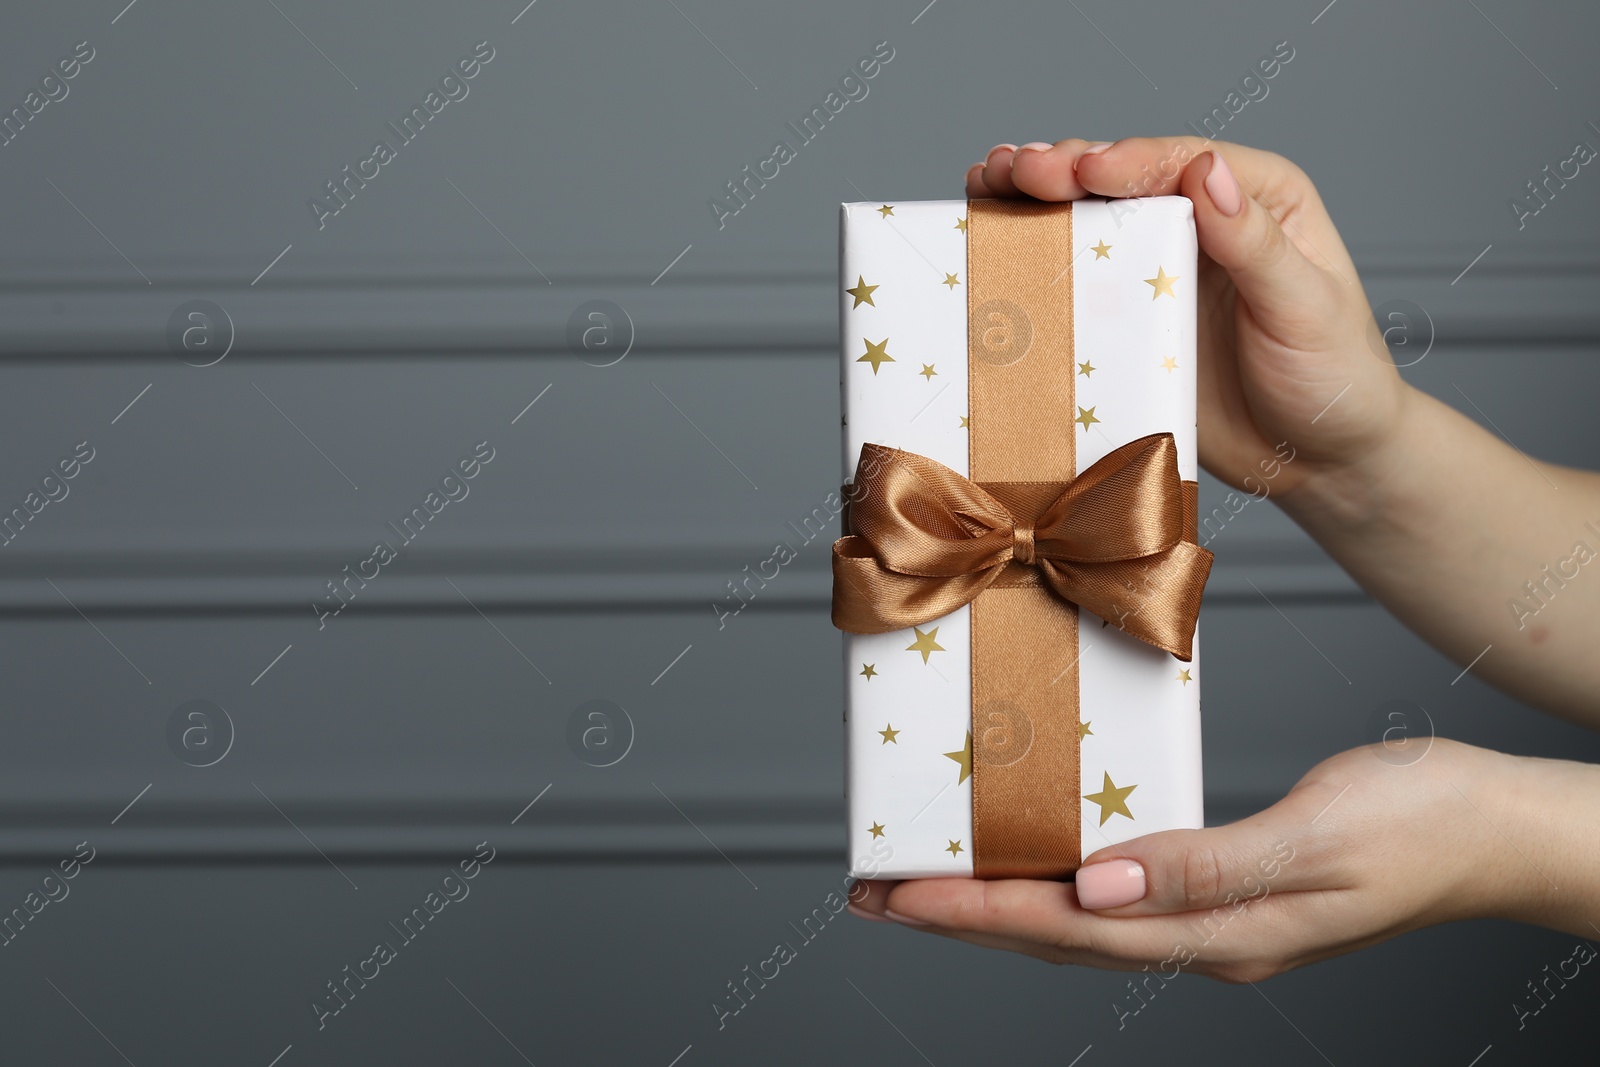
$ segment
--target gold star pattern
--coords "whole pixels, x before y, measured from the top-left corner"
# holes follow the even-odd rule
[[[1178,367],[1174,357],[1168,356],[1162,362],[1161,367],[1170,373]]]
[[[1078,726],[1079,739],[1092,735],[1091,722],[1081,722]]]
[[[1097,423],[1101,421],[1094,415],[1095,407],[1091,407],[1087,409],[1079,406],[1079,415],[1072,421],[1082,424],[1086,432],[1087,432],[1091,424]]]
[[[900,731],[893,729],[891,724],[886,724],[886,730],[878,731],[884,739],[882,744],[893,743],[897,743],[897,736]]]
[[[948,839],[950,844],[943,850],[951,853],[953,857],[964,850],[958,840],[952,840]]]
[[[873,664],[863,664],[863,667],[859,674],[865,677],[870,681],[877,673]]]
[[[1108,772],[1104,774],[1103,791],[1083,796],[1085,799],[1100,805],[1101,809],[1099,824],[1103,826],[1112,814],[1120,814],[1132,820],[1133,817],[1125,802],[1129,794],[1136,789],[1137,785],[1116,787]]]
[[[1158,275],[1154,278],[1144,280],[1146,284],[1152,285],[1154,289],[1152,300],[1156,299],[1164,293],[1176,299],[1172,286],[1180,278],[1173,276],[1166,276],[1162,267],[1158,266]]]
[[[934,368],[934,364],[925,364],[922,371],[917,372],[929,380],[938,373]]]
[[[946,273],[944,282],[941,284],[946,284],[948,288],[953,289],[956,285],[960,284],[957,275],[953,273]]]
[[[868,829],[873,838],[879,838],[884,836],[886,829],[883,824],[875,823]]]
[[[968,230],[968,219],[958,217],[954,228],[964,233]]]
[[[1180,680],[1181,683],[1186,684],[1193,680],[1192,679],[1189,669],[1184,669],[1179,671],[1176,680]]]
[[[929,661],[930,652],[945,651],[936,641],[938,627],[931,628],[929,632],[925,633],[919,628],[913,627],[917,639],[905,649],[920,652],[926,665]]]
[[[876,307],[871,294],[880,286],[865,284],[863,276],[858,275],[858,282],[856,287],[846,289],[845,292],[851,295],[854,299],[852,310],[863,303]]]
[[[960,428],[970,428],[970,420],[968,416],[960,416]]]
[[[1095,369],[1090,361],[1084,361],[1078,365],[1078,372],[1085,377],[1089,378]]]
[[[1106,245],[1103,241],[1102,237],[1097,244],[1089,248],[1096,253],[1096,259],[1108,259],[1110,249],[1114,246]]]
[[[964,749],[958,751],[945,753],[945,756],[957,762],[960,768],[958,779],[958,785],[964,782],[971,776],[973,757],[972,736],[970,730],[966,734]]]
[[[867,347],[867,352],[855,362],[871,363],[874,375],[876,376],[882,363],[895,361],[893,357],[887,354],[886,349],[888,338],[876,344],[871,343],[866,338],[862,338]]]
[[[886,217],[893,215],[893,206],[887,205],[886,204],[877,209],[881,216]]]

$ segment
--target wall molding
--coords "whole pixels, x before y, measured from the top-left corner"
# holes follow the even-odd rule
[[[728,596],[725,583],[739,576],[750,555],[748,546],[722,548],[659,550],[635,555],[621,568],[611,555],[555,550],[533,552],[456,550],[418,551],[404,565],[363,589],[353,615],[473,613],[461,592],[484,610],[526,614],[559,614],[589,611],[705,611]],[[196,561],[168,554],[110,552],[43,553],[17,558],[0,575],[0,618],[74,617],[78,608],[95,616],[186,615],[230,616],[309,615],[311,601],[326,593],[324,583],[334,574],[324,553],[273,554],[244,552]],[[1261,605],[1263,595],[1299,602],[1361,602],[1367,595],[1312,543],[1240,540],[1228,546],[1218,537],[1219,555],[1206,589],[1206,605]],[[831,601],[831,574],[824,548],[787,566],[750,609],[826,611]],[[46,576],[70,593],[75,609],[45,580]]]
[[[128,863],[299,863],[311,865],[429,861],[452,862],[478,841],[489,840],[502,858],[546,864],[728,863],[728,859],[759,861],[844,861],[846,850],[843,802],[796,799],[779,804],[728,800],[708,802],[677,801],[696,820],[693,826],[663,801],[558,805],[546,798],[511,825],[527,798],[490,798],[441,810],[400,801],[373,805],[323,804],[323,817],[303,815],[309,802],[295,801],[297,830],[265,805],[231,806],[196,800],[134,810],[112,827],[102,806],[77,805],[45,812],[7,808],[0,832],[0,866],[55,862],[78,841],[89,841],[101,856]],[[1207,802],[1208,824],[1219,825],[1269,806],[1277,796],[1225,795]]]
[[[567,356],[566,325],[574,309],[587,299],[606,298],[625,308],[635,325],[635,352],[746,355],[755,350],[801,350],[831,357],[837,330],[835,281],[831,274],[759,272],[730,277],[676,273],[653,285],[636,277],[598,275],[550,286],[524,276],[464,267],[426,275],[350,270],[308,280],[247,284],[248,270],[184,270],[151,285],[131,284],[122,276],[40,279],[19,276],[0,288],[0,363],[171,359],[164,332],[172,310],[189,299],[204,298],[222,305],[234,322],[237,352],[268,358],[387,357],[454,355]],[[1412,300],[1428,312],[1441,344],[1578,343],[1600,339],[1600,257],[1558,248],[1535,255],[1497,248],[1456,281],[1477,251],[1434,250],[1376,252],[1358,263],[1367,295],[1375,305],[1394,299]]]

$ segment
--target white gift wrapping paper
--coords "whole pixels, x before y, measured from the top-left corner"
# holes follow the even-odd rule
[[[851,482],[863,443],[877,443],[922,454],[968,476],[967,389],[966,200],[841,205],[843,482]],[[972,724],[969,608],[963,607],[920,628],[931,642],[909,629],[874,635],[844,634],[846,786],[850,870],[854,876],[899,879],[972,875],[972,778],[963,779],[960,759]],[[1169,431],[1175,437],[1181,479],[1196,479],[1196,241],[1190,200],[1178,196],[1132,200],[1079,200],[1072,208],[1075,404],[1093,420],[1075,426],[1079,473],[1116,447],[1149,434]],[[1193,662],[1185,664],[1080,610],[1078,648],[1062,650],[1061,669],[1077,662],[1080,684],[1081,856],[1148,832],[1203,826],[1198,634]],[[911,645],[940,646],[925,654]]]

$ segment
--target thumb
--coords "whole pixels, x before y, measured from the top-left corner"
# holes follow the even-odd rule
[[[1282,340],[1293,341],[1325,320],[1329,282],[1327,275],[1304,256],[1269,209],[1244,192],[1224,157],[1218,152],[1204,152],[1185,170],[1181,183],[1181,193],[1193,202],[1199,247],[1227,272],[1260,326]]]
[[[1157,915],[1201,910],[1261,898],[1270,892],[1314,888],[1332,888],[1334,879],[1323,863],[1313,863],[1305,852],[1307,823],[1301,799],[1292,794],[1273,807],[1241,821],[1223,827],[1160,832],[1102,849],[1088,857],[1076,873],[1076,890],[1080,907],[1113,916]]]

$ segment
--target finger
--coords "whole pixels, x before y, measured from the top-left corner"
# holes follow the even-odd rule
[[[860,894],[852,890],[849,910],[859,917],[873,921],[898,923],[921,932],[930,933],[988,948],[1014,952],[1054,963],[1072,962],[1098,966],[1111,966],[1111,962],[1081,954],[1077,957],[1036,940],[936,926],[888,909],[888,897],[901,882],[882,880],[862,880],[856,885],[867,887]]]
[[[1256,186],[1280,190],[1290,175],[1300,174],[1288,160],[1274,154],[1237,145],[1206,141],[1200,138],[1185,136],[1156,138],[1125,138],[1097,151],[1081,155],[1075,168],[1077,178],[1092,194],[1116,198],[1175,195],[1179,193],[1184,169],[1206,151],[1224,151],[1238,172]]]
[[[1026,880],[988,880],[972,878],[938,878],[906,881],[894,886],[887,897],[885,910],[898,917],[918,923],[1026,939],[1037,938],[1041,932],[1059,925],[1063,916],[1080,910],[1069,883]]]
[[[1106,918],[1081,908],[1070,883],[1022,880],[969,879],[916,879],[900,883],[890,892],[885,914],[902,923],[949,935],[956,932],[1010,940],[1063,953],[1076,960],[1106,967],[1111,960],[1134,961],[1160,957],[1168,952],[1177,920],[1165,918],[1140,922]]]
[[[986,881],[976,878],[928,878],[900,883],[893,890],[886,915],[923,932],[1027,954],[1054,963],[1076,963],[1110,969],[1136,969],[1172,958],[1175,944],[1195,944],[1197,925],[1227,925],[1236,909],[1218,909],[1222,913],[1112,918],[1080,908],[1069,883],[1018,880]],[[1282,931],[1251,923],[1234,927],[1238,932],[1255,925],[1264,932],[1258,937],[1237,937],[1231,945],[1209,944],[1191,956],[1220,961],[1233,957],[1248,958],[1264,953],[1261,939],[1283,941]]]
[[[1017,150],[1017,146],[1009,144],[1001,144],[992,148],[986,157],[982,177],[990,195],[996,197],[1016,197],[1020,195],[1010,177],[1013,156]]]
[[[1292,162],[1274,153],[1195,137],[1126,138],[1101,151],[1080,157],[1076,172],[1078,180],[1090,193],[1112,197],[1139,197],[1187,194],[1185,182],[1190,170],[1207,152],[1222,156],[1247,197],[1255,201],[1285,227],[1293,245],[1313,261],[1347,280],[1356,274],[1339,234],[1309,178]]]
[[[1080,139],[1068,139],[1052,145],[1035,142],[1022,146],[1013,156],[1011,178],[1016,189],[1025,194],[1045,201],[1061,201],[1078,199],[1089,194],[1076,177],[1077,164],[1084,151],[1092,147],[1091,142]]]
[[[1123,198],[1182,194],[1184,178],[1189,168],[1208,152],[1223,156],[1246,193],[1269,208],[1276,217],[1292,218],[1310,242],[1343,251],[1338,234],[1309,177],[1292,162],[1277,154],[1235,144],[1185,136],[1179,137],[1123,139],[1080,158],[1076,170],[1078,180],[1091,194]]]
[[[1156,961],[1110,956],[1091,951],[1057,947],[1028,940],[929,926],[920,929],[925,932],[989,949],[1007,951],[1031,957],[1051,964],[1085,966],[1114,971],[1137,971]]]
[[[965,176],[965,193],[968,198],[986,198],[991,195],[982,179],[983,163],[979,162],[969,167]]]
[[[1055,946],[1017,938],[930,926],[919,929],[949,939],[1028,956],[1053,964],[1087,966],[1104,970],[1157,972],[1168,981],[1184,970],[1210,975],[1230,981],[1261,981],[1293,966],[1336,956],[1384,939],[1378,937],[1306,951],[1294,935],[1296,921],[1305,921],[1304,909],[1263,919],[1253,908],[1233,916],[1228,914],[1179,917],[1149,917],[1106,924],[1105,951]],[[1122,948],[1134,932],[1140,933],[1138,947]]]
[[[1028,940],[967,931],[928,926],[919,928],[923,932],[974,945],[988,949],[1006,951],[1028,956],[1051,964],[1074,963],[1089,963],[1087,959],[1070,958],[1071,954],[1051,946]],[[1103,965],[1096,962],[1089,965]]]
[[[873,917],[882,917],[887,907],[887,899],[894,888],[901,883],[893,880],[875,880],[859,879],[849,892],[849,899],[852,909],[858,912],[864,912]]]
[[[1200,830],[1175,830],[1153,834],[1102,849],[1086,858],[1076,875],[1076,902],[1096,915],[1120,917],[1183,913],[1258,901],[1272,893],[1305,890],[1334,890],[1348,887],[1352,880],[1336,851],[1323,845],[1311,822],[1336,789],[1318,786],[1299,788],[1273,807],[1233,824]]]
[[[1193,202],[1200,248],[1224,269],[1250,307],[1256,322],[1280,337],[1297,338],[1323,329],[1336,284],[1300,252],[1277,219],[1252,196],[1246,195],[1224,156],[1207,151],[1185,169],[1179,190]]]

